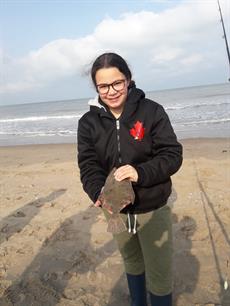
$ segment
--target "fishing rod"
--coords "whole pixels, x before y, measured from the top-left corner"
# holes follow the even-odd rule
[[[218,5],[221,19],[222,26],[224,35],[223,36],[223,37],[225,40],[227,54],[229,63],[229,72],[230,70],[230,55],[228,43],[226,34],[225,27],[222,14],[221,7],[219,1],[220,0],[217,0]],[[230,76],[228,80],[229,82],[230,80]]]

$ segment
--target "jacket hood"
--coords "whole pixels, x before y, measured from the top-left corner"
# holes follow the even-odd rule
[[[127,99],[124,106],[124,109],[121,116],[121,120],[124,121],[130,120],[130,119],[136,111],[140,102],[141,101],[145,98],[145,94],[142,90],[135,87],[132,87],[129,91]]]
[[[99,101],[100,99],[98,95],[96,96],[94,97],[96,98],[90,99],[88,102],[88,104],[90,107],[91,110],[91,107],[96,107],[100,109],[104,109],[106,111],[105,105],[104,107],[100,102],[99,104]]]

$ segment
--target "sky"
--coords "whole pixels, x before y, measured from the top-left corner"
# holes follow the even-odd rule
[[[41,102],[91,97],[96,94],[91,81],[89,73],[92,64],[96,57],[105,52],[116,52],[126,59],[132,71],[137,86],[145,91],[166,89],[223,83],[227,82],[230,73],[225,45],[218,7],[217,0],[161,0],[157,1],[149,0],[136,0],[80,1],[34,0],[22,1],[0,0],[0,105]],[[220,0],[228,40],[230,44],[230,0]]]

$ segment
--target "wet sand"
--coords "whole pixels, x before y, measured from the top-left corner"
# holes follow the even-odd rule
[[[81,186],[76,159],[76,146],[72,144],[46,145],[0,147],[0,244],[0,305],[34,306],[67,306],[71,305],[80,306],[129,305],[128,291],[121,258],[111,235],[106,232],[106,221],[100,209],[89,208],[91,203]],[[184,160],[182,168],[173,178],[173,182],[176,198],[172,205],[174,238],[174,306],[230,305],[230,289],[224,290],[224,282],[227,278],[230,287],[230,145],[229,139],[218,139],[190,139],[182,141],[184,148]]]

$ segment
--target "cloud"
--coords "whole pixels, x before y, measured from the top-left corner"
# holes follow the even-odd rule
[[[182,59],[181,62],[183,65],[188,66],[193,66],[197,64],[200,64],[203,60],[203,56],[200,54],[193,54],[189,56]]]
[[[120,52],[125,57],[134,63],[134,67],[145,67],[158,73],[167,70],[174,76],[193,71],[200,65],[206,66],[212,54],[213,64],[220,55],[220,47],[216,46],[224,43],[218,38],[222,35],[219,20],[219,13],[217,8],[216,1],[185,1],[177,3],[174,7],[160,12],[148,11],[143,11],[136,13],[130,12],[122,15],[117,20],[108,16],[101,21],[90,35],[76,39],[60,39],[52,41],[38,49],[30,52],[21,58],[11,58],[0,49],[1,64],[3,73],[0,88],[0,92],[6,93],[31,90],[35,88],[47,86],[54,81],[77,75],[81,75],[85,67],[93,61],[101,52],[110,51]],[[207,49],[211,50],[209,55]],[[225,4],[227,0],[222,0]]]
[[[169,62],[173,61],[179,58],[184,52],[184,50],[180,48],[174,48],[170,47],[172,48],[166,48],[158,49],[158,51],[153,53],[152,60],[153,64],[157,64],[161,65],[162,64],[168,65],[168,61]]]

